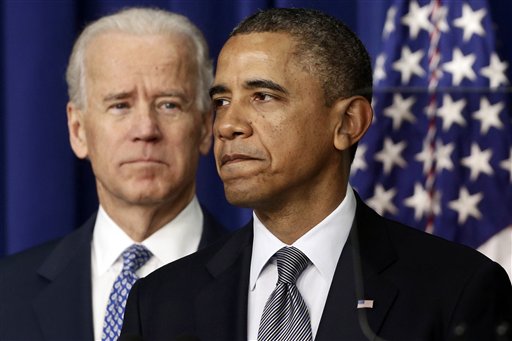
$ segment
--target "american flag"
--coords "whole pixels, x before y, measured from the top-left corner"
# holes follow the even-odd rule
[[[512,120],[509,103],[510,99],[509,64],[497,54],[494,27],[487,3],[483,1],[395,1],[388,11],[382,34],[382,48],[374,63],[374,122],[361,142],[352,167],[351,182],[368,204],[381,214],[450,240],[477,248],[502,264],[512,278]]]

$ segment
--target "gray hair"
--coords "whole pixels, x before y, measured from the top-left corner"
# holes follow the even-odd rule
[[[101,18],[87,25],[76,41],[73,47],[66,73],[69,99],[80,108],[84,109],[86,101],[85,76],[85,58],[86,50],[91,40],[104,33],[113,31],[139,35],[164,34],[183,34],[190,39],[194,48],[194,52],[198,73],[197,83],[198,87],[197,106],[203,113],[210,108],[211,102],[208,91],[213,79],[213,71],[212,62],[209,57],[208,47],[202,32],[188,19],[181,15],[163,10],[150,8],[129,8]]]

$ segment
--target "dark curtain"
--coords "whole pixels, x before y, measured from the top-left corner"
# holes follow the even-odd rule
[[[1,86],[0,93],[0,257],[66,234],[80,225],[97,207],[94,178],[87,162],[76,159],[69,146],[65,110],[67,95],[64,77],[68,57],[74,40],[85,24],[103,15],[128,6],[152,6],[171,10],[189,17],[205,33],[214,60],[232,28],[243,18],[257,10],[272,7],[306,7],[319,9],[338,17],[358,33],[374,58],[380,47],[382,28],[390,0],[209,0],[134,0],[117,1],[82,0],[4,0],[0,5],[1,26],[0,65]],[[250,210],[233,208],[225,201],[222,185],[216,173],[212,155],[201,160],[198,176],[198,194],[200,201],[222,222],[233,230],[250,218]],[[507,1],[491,2],[494,17],[504,37],[512,36],[512,26],[506,23],[512,11]],[[512,61],[510,47],[504,46],[507,60]]]

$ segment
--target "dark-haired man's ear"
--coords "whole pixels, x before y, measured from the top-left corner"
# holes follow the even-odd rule
[[[355,96],[335,102],[333,108],[337,114],[338,120],[335,127],[334,140],[334,145],[337,150],[346,150],[359,141],[366,132],[370,125],[373,117],[373,111],[371,105],[367,99],[361,96]]]

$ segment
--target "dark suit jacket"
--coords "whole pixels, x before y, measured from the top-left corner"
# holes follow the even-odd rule
[[[380,338],[390,340],[449,340],[454,338],[454,333],[461,333],[460,340],[493,340],[497,324],[512,323],[512,287],[504,269],[476,251],[380,217],[358,198],[355,222],[349,239],[340,257],[315,340],[371,340],[376,333]],[[135,284],[129,296],[121,339],[168,340],[247,340],[247,299],[253,235],[251,223],[226,240],[216,243],[206,249],[165,266]],[[373,309],[357,309],[357,299],[375,300]]]
[[[96,213],[82,226],[61,240],[48,243],[0,260],[0,340],[93,340],[91,277],[91,243],[92,233],[96,218]],[[201,248],[227,232],[203,209],[204,217],[203,232],[199,247]]]

